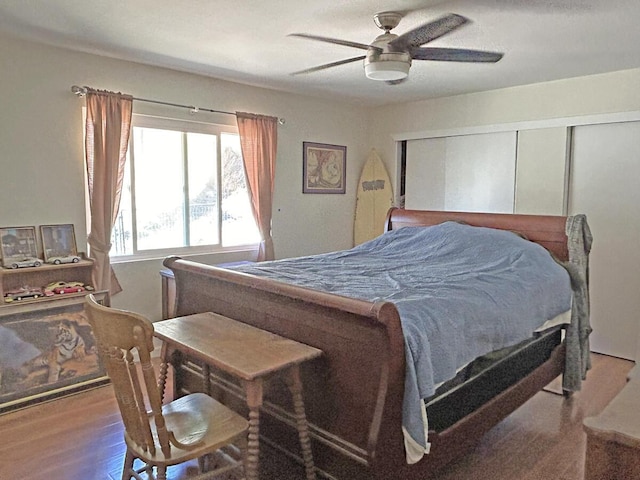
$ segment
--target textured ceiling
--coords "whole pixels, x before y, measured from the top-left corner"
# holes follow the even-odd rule
[[[277,1],[165,0],[0,0],[0,32],[77,50],[286,91],[332,98],[373,106],[459,94],[640,67],[640,0],[462,0],[458,1],[414,0],[351,0],[337,1],[281,0]],[[407,82],[394,87],[365,78],[361,61],[310,74],[291,76],[291,72],[363,54],[354,48],[289,37],[289,33],[306,33],[344,39],[369,44],[380,32],[371,19],[374,12],[400,10],[405,16],[393,33],[400,34],[445,13],[456,13],[471,19],[472,23],[428,44],[434,47],[456,47],[504,52],[504,58],[496,64],[465,64],[444,62],[414,61]]]

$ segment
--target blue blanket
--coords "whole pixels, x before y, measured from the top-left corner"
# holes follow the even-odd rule
[[[545,249],[510,232],[449,222],[430,227],[407,227],[389,232],[349,250],[242,266],[232,269],[281,281],[350,297],[372,301],[386,300],[394,303],[400,314],[405,343],[406,369],[403,421],[405,431],[415,443],[428,450],[422,400],[433,395],[437,386],[455,376],[457,370],[477,357],[498,349],[513,345],[532,336],[534,331],[546,321],[570,309],[572,294],[569,277],[565,269],[554,261]]]

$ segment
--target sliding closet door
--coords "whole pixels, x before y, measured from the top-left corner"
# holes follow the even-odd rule
[[[445,175],[446,179],[445,196],[445,210],[502,213],[513,213],[516,158],[516,132],[493,133],[453,137],[447,138],[447,153]]]
[[[405,204],[407,208],[500,213],[512,213],[514,206],[514,193],[516,158],[516,132],[493,133],[407,141],[407,152],[405,190]]]
[[[405,194],[405,208],[410,209],[435,210],[444,210],[445,180],[446,138],[433,138],[408,141],[406,155]]]
[[[569,192],[569,214],[586,213],[594,238],[590,264],[592,325],[594,330],[592,337],[592,351],[630,359],[635,359],[639,332],[640,308],[640,207],[640,122],[629,122],[575,127],[573,134],[573,148]]]
[[[568,134],[568,127],[552,127],[554,128],[532,129],[518,131],[517,142],[517,156],[515,206],[514,212],[520,214],[549,215],[563,215],[565,211],[566,169],[569,148],[567,144]]]

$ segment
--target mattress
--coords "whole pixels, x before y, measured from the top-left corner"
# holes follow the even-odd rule
[[[425,400],[426,412],[428,416],[430,429],[439,432],[445,430],[483,405],[500,393],[526,376],[547,360],[556,347],[562,343],[563,324],[561,324],[539,333],[534,337],[514,345],[483,356],[471,362],[452,379],[441,385],[433,396]]]
[[[511,353],[541,337],[544,333],[552,331],[568,326],[571,320],[571,310],[568,310],[545,322],[535,330],[534,336],[515,345],[503,348],[479,357],[470,362],[459,369],[455,377],[445,382],[440,383],[437,387],[434,395],[425,400],[425,403],[429,403],[432,399],[436,398],[452,388],[481,372],[485,368],[490,368],[492,364],[506,357]]]

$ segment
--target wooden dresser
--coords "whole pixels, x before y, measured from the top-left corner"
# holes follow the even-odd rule
[[[585,465],[585,480],[598,480],[629,479],[640,478],[640,380],[635,379],[628,382],[623,389],[599,415],[584,419],[584,429],[587,435],[587,441]]]

